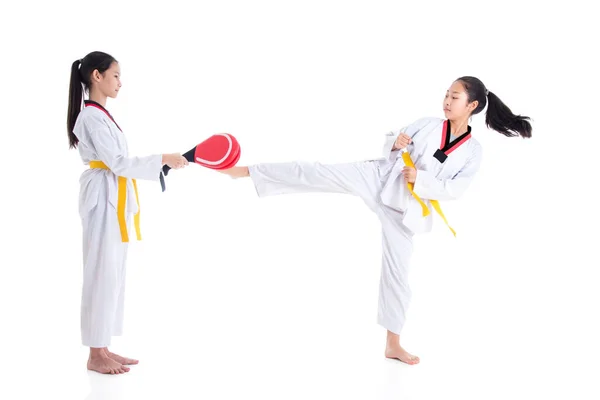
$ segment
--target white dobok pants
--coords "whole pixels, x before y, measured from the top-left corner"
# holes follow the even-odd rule
[[[83,231],[83,281],[81,311],[81,326],[82,342],[84,346],[99,348],[110,346],[112,336],[122,336],[123,327],[126,261],[127,255],[128,243],[122,242],[119,227],[117,213],[114,207],[105,200],[101,198],[96,206],[82,219]],[[128,223],[132,219],[129,214]]]

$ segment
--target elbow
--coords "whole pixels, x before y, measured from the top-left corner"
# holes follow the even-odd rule
[[[465,190],[452,189],[448,189],[450,190],[445,190],[445,194],[446,200],[450,201],[453,200],[458,200],[463,195],[464,191]]]
[[[103,161],[108,168],[109,168],[112,173],[118,176],[122,176],[126,175],[127,169],[125,159],[122,157],[112,157],[114,158],[109,158]]]
[[[448,196],[447,200],[457,200],[461,198],[464,194],[465,193],[465,189],[460,189],[462,190],[453,190],[447,191],[447,196]]]
[[[463,195],[464,191],[465,190],[454,187],[445,186],[444,188],[439,188],[442,190],[438,190],[436,194],[437,196],[437,200],[444,201],[449,201],[458,200]]]
[[[446,199],[446,201],[453,201],[457,200],[462,196],[456,195],[449,195]]]

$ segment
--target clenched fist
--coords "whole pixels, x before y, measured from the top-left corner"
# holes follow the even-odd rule
[[[189,162],[182,156],[178,153],[174,153],[172,154],[163,154],[162,159],[163,165],[165,164],[172,169],[179,169],[189,165]]]
[[[402,175],[403,175],[405,180],[410,183],[415,183],[416,179],[417,172],[416,169],[411,167],[406,166],[403,168]]]
[[[396,150],[405,148],[412,142],[411,138],[407,135],[403,133],[400,133],[395,142],[393,150]]]

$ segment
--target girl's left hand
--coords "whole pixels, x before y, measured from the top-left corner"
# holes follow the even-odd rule
[[[404,177],[405,180],[410,183],[414,183],[415,182],[417,173],[416,169],[411,167],[405,166],[403,169],[402,173]]]

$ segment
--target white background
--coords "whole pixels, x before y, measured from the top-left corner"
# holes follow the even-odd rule
[[[0,399],[125,399],[168,398],[357,399],[508,399],[554,398],[599,399],[600,389],[591,382],[600,375],[598,237],[598,102],[597,19],[581,0],[534,6],[532,1],[507,2],[455,1],[442,2],[310,1],[195,2],[45,2],[4,2],[0,11],[1,67],[0,127],[2,148],[0,287]],[[511,139],[485,129],[483,113],[472,120],[473,133],[485,148],[482,169],[462,200],[442,205],[458,236],[455,240],[436,215],[434,232],[417,238],[410,282],[414,295],[401,343],[421,359],[421,365],[411,366],[384,359],[385,331],[376,324],[381,239],[378,220],[357,197],[329,194],[292,195],[258,199],[250,180],[237,181],[196,165],[169,175],[165,194],[155,182],[140,182],[143,242],[133,242],[129,252],[125,336],[114,341],[112,350],[142,361],[125,376],[104,376],[86,371],[87,349],[80,344],[81,226],[77,210],[80,173],[85,170],[76,151],[69,151],[65,126],[71,62],[96,49],[110,53],[121,62],[123,89],[107,106],[125,132],[133,155],[186,151],[215,132],[231,132],[243,146],[240,164],[297,160],[338,162],[378,158],[384,134],[424,116],[441,116],[442,98],[454,78],[475,74],[516,113],[533,117],[533,140]]]

